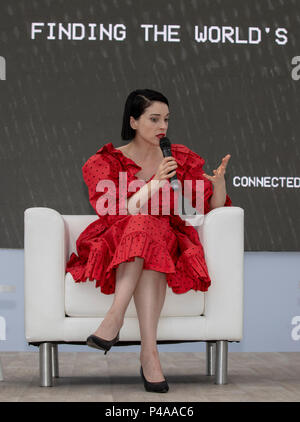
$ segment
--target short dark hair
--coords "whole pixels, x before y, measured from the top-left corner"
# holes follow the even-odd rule
[[[153,90],[147,89],[139,89],[131,92],[128,96],[125,104],[123,116],[123,121],[121,135],[122,140],[132,140],[135,136],[135,130],[131,128],[130,123],[130,116],[133,116],[136,120],[144,113],[145,109],[152,105],[153,101],[159,101],[169,105],[167,98],[159,92]]]

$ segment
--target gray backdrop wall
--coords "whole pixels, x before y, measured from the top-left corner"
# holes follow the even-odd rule
[[[299,149],[300,127],[299,113],[300,105],[300,9],[297,0],[114,0],[15,0],[2,0],[0,6],[0,99],[0,145],[1,211],[0,248],[23,248],[23,213],[27,207],[42,206],[53,208],[63,214],[85,214],[94,213],[89,203],[81,172],[82,164],[106,142],[121,146],[120,132],[124,104],[128,93],[137,88],[151,88],[163,92],[169,100],[171,113],[168,135],[171,142],[185,144],[206,159],[205,170],[210,175],[227,153],[231,154],[226,176],[228,191],[234,204],[245,208],[245,250],[250,251],[299,251],[300,204]]]

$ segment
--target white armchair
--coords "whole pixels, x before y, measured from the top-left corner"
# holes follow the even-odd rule
[[[79,235],[88,225],[99,217],[95,215],[62,215],[52,208],[35,207],[24,210],[24,271],[25,293],[25,336],[28,344],[38,346],[40,355],[40,386],[52,386],[54,377],[59,377],[57,344],[85,344],[86,338],[97,329],[112,303],[113,295],[105,295],[95,288],[95,281],[75,283],[70,273],[65,274],[66,263],[72,252],[76,252],[76,241]],[[157,344],[206,341],[206,375],[215,375],[215,384],[227,384],[228,342],[239,342],[243,335],[243,289],[244,267],[244,212],[241,207],[217,207],[205,215],[203,225],[196,227],[203,246],[207,265],[212,283],[207,292],[191,290],[183,294],[176,294],[167,286],[166,298],[159,321],[157,333]],[[113,347],[140,344],[139,326],[133,297],[125,313],[124,324],[120,332],[120,341]]]

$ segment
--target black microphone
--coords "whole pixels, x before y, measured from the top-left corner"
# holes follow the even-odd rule
[[[171,144],[170,140],[166,137],[162,137],[161,139],[160,137],[160,147],[162,151],[164,157],[172,156],[171,145]],[[170,178],[169,179],[170,183],[174,191],[178,190],[179,188],[179,184],[176,173]]]

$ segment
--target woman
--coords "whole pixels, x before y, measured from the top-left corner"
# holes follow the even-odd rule
[[[99,218],[85,229],[76,241],[78,255],[72,254],[67,264],[66,271],[71,273],[76,283],[94,279],[103,294],[114,294],[113,304],[99,327],[87,340],[88,345],[107,351],[119,340],[119,332],[123,324],[125,312],[133,295],[139,322],[141,336],[140,371],[146,391],[167,392],[169,387],[163,375],[156,343],[157,326],[165,298],[167,283],[174,293],[181,294],[191,289],[206,291],[211,283],[205,261],[203,249],[197,232],[194,227],[187,225],[174,210],[174,192],[170,188],[170,215],[162,213],[161,200],[159,196],[158,214],[142,214],[141,211],[146,204],[150,207],[155,195],[160,195],[162,186],[175,174],[182,184],[185,179],[194,181],[200,179],[204,181],[204,214],[214,208],[231,205],[231,201],[226,192],[224,174],[230,155],[224,157],[221,164],[211,177],[203,172],[204,159],[182,144],[171,144],[172,157],[164,157],[160,148],[160,137],[167,135],[169,116],[169,102],[162,94],[152,90],[134,90],[127,98],[123,116],[122,139],[129,142],[124,146],[117,148],[111,143],[106,144],[84,164],[82,169],[84,178],[89,190],[89,199]],[[119,172],[125,172],[128,178],[127,183],[143,180],[144,186],[132,192],[125,190],[125,198],[120,193]],[[106,180],[113,181],[117,190],[111,190],[112,194],[96,189],[98,182]],[[103,215],[100,209],[114,195],[116,211]],[[125,213],[121,213],[118,206],[125,199]],[[196,190],[192,187],[192,205],[195,206]]]

